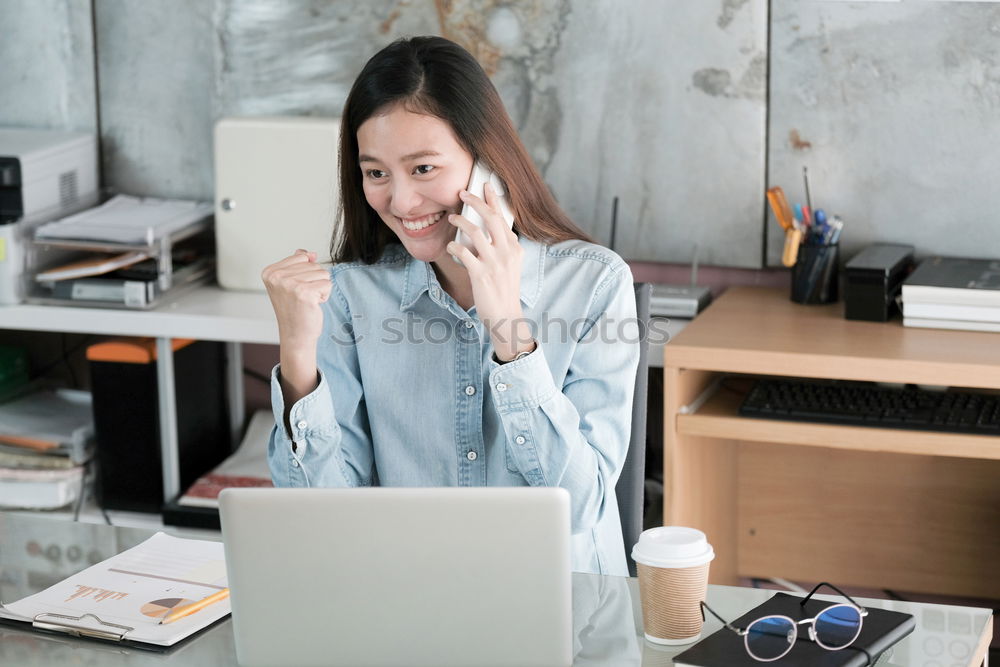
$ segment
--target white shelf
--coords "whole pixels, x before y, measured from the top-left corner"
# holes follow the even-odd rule
[[[157,339],[157,378],[161,455],[165,501],[180,492],[175,394],[170,339],[181,338],[227,342],[227,385],[232,431],[236,439],[243,420],[242,357],[240,343],[278,344],[277,323],[266,293],[228,291],[215,286],[206,286],[183,291],[151,310],[139,310],[27,304],[0,306],[0,328],[14,330],[65,332],[105,335],[153,337]]]
[[[245,343],[278,344],[278,333],[275,317],[266,293],[228,291],[216,286],[206,286],[189,290],[148,311],[101,308],[25,304],[0,307],[0,325],[3,329],[176,338],[186,338]]]

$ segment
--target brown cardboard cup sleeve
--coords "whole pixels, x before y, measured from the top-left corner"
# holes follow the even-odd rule
[[[703,622],[700,606],[706,595],[710,562],[714,557],[714,552],[704,533],[696,529],[676,526],[663,526],[644,531],[632,551],[632,558],[636,561],[643,617],[645,639],[658,644],[675,645],[690,643],[699,639]]]

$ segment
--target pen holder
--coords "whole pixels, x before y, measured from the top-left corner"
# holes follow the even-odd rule
[[[804,304],[821,304],[832,303],[838,301],[839,263],[839,244],[825,245],[811,245],[803,244],[799,249],[796,262],[791,271],[791,301]]]

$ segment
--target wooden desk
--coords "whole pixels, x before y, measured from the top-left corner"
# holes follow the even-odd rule
[[[1000,390],[1000,335],[989,333],[904,328],[900,322],[880,323],[845,321],[842,304],[807,307],[790,302],[785,291],[766,288],[731,288],[664,348],[665,397],[664,432],[665,524],[690,525],[705,531],[716,550],[711,582],[734,584],[740,576],[776,577],[921,592],[1000,598],[1000,437],[787,422],[744,418],[737,412],[748,384],[732,374],[790,376],[959,386]]]

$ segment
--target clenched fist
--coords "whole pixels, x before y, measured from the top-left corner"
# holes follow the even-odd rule
[[[317,382],[316,359],[316,347],[323,330],[323,314],[321,306],[330,296],[332,284],[328,269],[318,264],[316,253],[299,249],[294,254],[266,267],[261,274],[276,316],[279,333],[282,390],[287,406],[313,390]]]
[[[323,319],[321,305],[328,300],[332,287],[329,271],[316,262],[316,253],[299,249],[294,254],[264,268],[262,278],[277,318],[281,343],[285,344],[314,346],[322,333]]]

